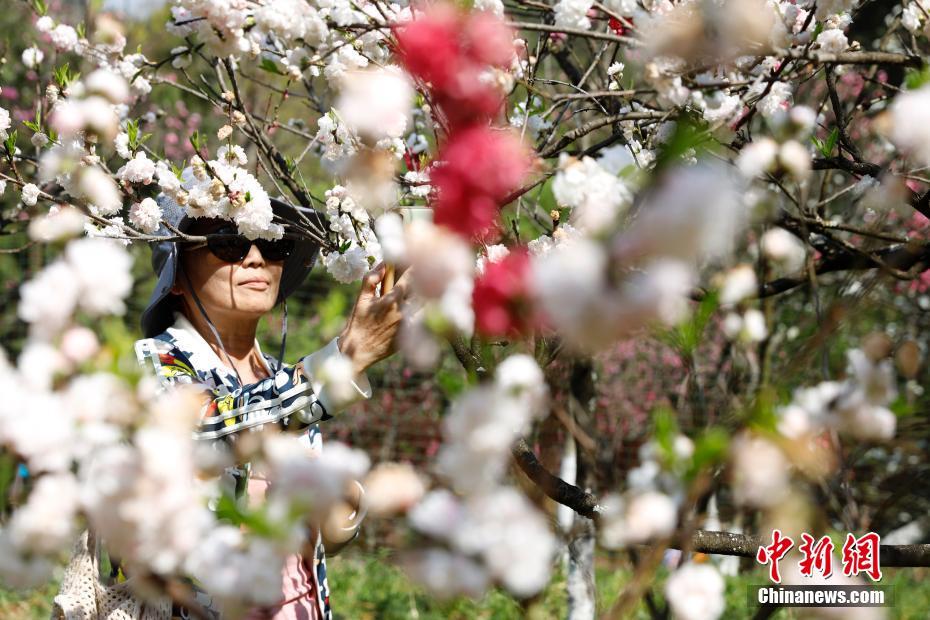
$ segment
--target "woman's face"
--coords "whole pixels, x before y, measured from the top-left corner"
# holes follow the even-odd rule
[[[277,299],[283,268],[283,261],[267,261],[256,245],[252,244],[245,258],[237,263],[228,263],[217,257],[206,247],[189,250],[182,248],[180,263],[182,272],[178,276],[173,292],[183,297],[187,308],[196,311],[197,306],[186,285],[184,274],[188,276],[192,287],[211,320],[215,322],[220,321],[253,320],[261,317],[272,309]],[[187,233],[194,235],[209,234],[230,223],[226,220],[201,219]]]

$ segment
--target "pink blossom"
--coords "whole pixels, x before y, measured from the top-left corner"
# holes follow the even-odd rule
[[[530,264],[529,253],[523,248],[515,248],[499,262],[489,263],[484,272],[475,282],[473,293],[473,302],[477,331],[490,336],[515,336],[525,333],[533,327],[534,323],[530,306],[530,288],[529,284]]]
[[[517,137],[509,132],[496,131],[486,127],[477,126],[453,134],[440,152],[439,159],[443,164],[434,170],[431,177],[432,183],[439,193],[433,204],[435,222],[468,237],[486,236],[495,222],[501,204],[511,192],[519,188],[530,168],[528,153]]]
[[[486,13],[465,14],[448,6],[440,6],[432,9],[420,19],[396,28],[399,55],[407,71],[428,84],[435,102],[452,126],[470,124],[481,118],[497,115],[501,111],[504,95],[492,84],[480,78],[489,67],[506,67],[514,55],[512,33],[498,18]]]

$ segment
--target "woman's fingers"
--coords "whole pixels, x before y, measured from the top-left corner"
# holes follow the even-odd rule
[[[401,284],[397,284],[392,291],[380,299],[380,303],[384,309],[390,309],[399,307],[406,297],[407,288]]]
[[[393,288],[388,294],[383,296],[381,300],[384,304],[397,305],[401,304],[407,297],[410,291],[411,282],[410,273],[410,269],[407,269],[401,277],[396,282]]]
[[[384,277],[386,269],[385,263],[381,262],[366,273],[363,279],[362,289],[361,294],[374,295],[378,285]]]

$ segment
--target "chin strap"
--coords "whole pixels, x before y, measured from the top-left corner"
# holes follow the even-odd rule
[[[236,375],[240,385],[243,385],[241,377],[227,352],[217,331],[213,323],[210,319],[199,298],[193,289],[188,275],[182,268],[181,272],[184,278],[185,284],[188,290],[191,294],[199,310],[206,322],[212,334],[216,340],[227,362]],[[282,355],[283,353],[283,341],[282,343]]]
[[[280,349],[276,367],[275,370],[275,374],[281,370],[285,354],[287,333],[287,320],[288,316],[286,299],[283,303],[282,336]]]

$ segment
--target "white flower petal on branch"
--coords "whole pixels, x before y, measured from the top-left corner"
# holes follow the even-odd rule
[[[65,551],[73,545],[74,522],[79,506],[79,495],[77,481],[69,472],[39,476],[26,503],[18,507],[8,525],[10,538],[19,550],[45,554]]]
[[[92,206],[91,211],[97,215],[104,217],[117,214],[122,208],[122,196],[112,177],[96,166],[79,169],[74,189],[77,195],[84,198]]]
[[[36,205],[40,192],[39,188],[34,183],[26,183],[21,190],[21,198],[23,203],[27,206],[32,206]]]
[[[632,200],[632,195],[624,182],[615,175],[605,171],[594,158],[586,157],[578,160],[563,153],[559,161],[559,170],[552,184],[553,193],[558,203],[572,208],[571,222],[583,232],[596,233],[609,228]]]
[[[760,240],[761,249],[766,258],[782,268],[789,273],[795,273],[803,267],[806,259],[806,246],[794,235],[781,227],[776,227],[765,232]]]
[[[349,71],[342,77],[340,95],[335,107],[339,110],[340,117],[354,133],[376,141],[382,138],[400,138],[404,136],[408,126],[414,91],[405,73],[394,65],[383,68]]]
[[[379,464],[370,471],[363,482],[365,493],[364,499],[371,514],[382,517],[394,515],[405,511],[419,502],[426,492],[426,487],[422,478],[409,463],[395,463],[387,462]]]
[[[65,257],[68,264],[73,270],[74,276],[82,290],[79,301],[82,309],[95,316],[107,314],[122,314],[125,310],[124,300],[131,290],[133,282],[131,272],[132,258],[123,246],[108,239],[79,239],[68,244],[65,251]]]
[[[720,289],[719,298],[719,302],[725,305],[729,305],[737,303],[747,298],[754,297],[758,294],[758,281],[754,270],[752,266],[748,264],[741,264],[727,271],[723,276],[723,283]]]
[[[591,22],[587,15],[593,4],[593,0],[559,0],[554,8],[555,24],[558,26],[575,29],[588,30],[591,26]]]
[[[49,336],[63,329],[70,321],[80,293],[80,289],[72,267],[64,262],[56,261],[42,270],[35,276],[21,286],[18,314],[21,319],[27,322],[36,333]]]
[[[490,579],[480,564],[466,557],[442,549],[432,548],[409,555],[402,560],[402,565],[410,576],[424,587],[434,596],[442,600],[464,595],[477,599],[484,595],[490,584]]]
[[[88,94],[97,94],[102,96],[114,104],[125,103],[129,101],[129,88],[122,76],[105,69],[98,69],[89,75],[85,81],[85,87]]]
[[[665,586],[665,594],[675,620],[714,620],[722,615],[725,609],[725,583],[719,572],[712,565],[688,563],[677,570],[668,579]]]
[[[151,234],[157,231],[160,225],[162,214],[161,209],[153,198],[147,197],[140,202],[133,205],[130,210],[129,215],[129,220],[131,224],[143,232]]]
[[[23,51],[21,57],[22,62],[28,69],[35,69],[40,66],[44,58],[44,54],[40,49],[35,46],[31,46]]]
[[[930,165],[930,85],[926,85],[917,90],[905,91],[895,97],[890,108],[890,140],[905,153],[912,156],[923,165]]]
[[[732,458],[731,464],[732,470],[734,497],[737,503],[759,508],[773,507],[785,498],[789,490],[789,463],[783,452],[774,443],[762,438],[744,434],[736,438],[731,446]]]
[[[74,52],[79,42],[77,33],[74,28],[65,24],[59,24],[49,32],[52,43],[58,51],[65,52]]]
[[[130,160],[119,169],[116,176],[125,183],[137,183],[145,185],[152,183],[155,173],[155,163],[148,159],[146,152],[140,151],[136,153],[134,158]]]

